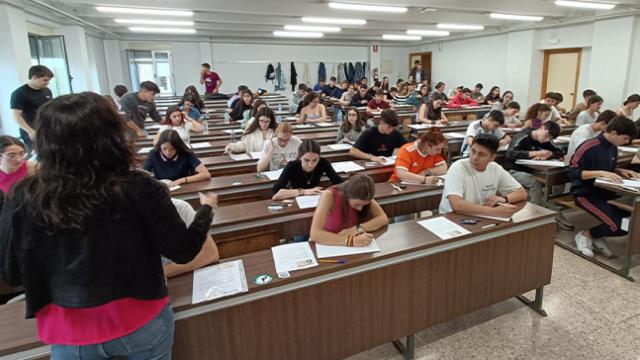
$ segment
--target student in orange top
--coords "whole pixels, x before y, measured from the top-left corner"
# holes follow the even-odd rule
[[[471,98],[471,90],[465,87],[461,92],[454,96],[448,104],[448,108],[457,108],[471,106],[476,106],[479,104]]]
[[[406,144],[402,146],[397,155],[394,172],[388,181],[395,182],[402,181],[414,183],[432,184],[436,184],[438,181],[437,175],[444,175],[448,168],[443,152],[447,147],[447,139],[439,129],[431,129],[422,134],[415,142]]]

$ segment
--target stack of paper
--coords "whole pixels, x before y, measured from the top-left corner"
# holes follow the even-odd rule
[[[298,206],[301,209],[313,208],[317,207],[319,200],[320,195],[305,195],[303,196],[299,196],[295,198]]]
[[[396,156],[393,156],[389,157],[383,157],[384,161],[382,164],[383,165],[394,165],[396,160]]]
[[[276,272],[278,273],[294,271],[318,266],[318,264],[311,248],[308,242],[299,242],[276,246],[271,248],[274,260]]]
[[[277,170],[264,172],[262,173],[270,180],[276,180],[279,178],[283,171],[283,169],[281,169]]]
[[[153,147],[142,147],[144,148],[140,148],[138,152],[140,154],[144,154],[149,153],[152,149],[153,151]]]
[[[238,154],[231,153],[230,152],[229,157],[235,161],[238,161],[251,160],[251,158],[248,154],[244,153]]]
[[[322,127],[329,127],[334,126],[334,124],[327,122],[319,122],[315,123],[317,126]]]
[[[437,236],[444,240],[453,238],[468,234],[471,232],[450,220],[445,217],[440,216],[435,218],[423,220],[417,223]]]
[[[557,143],[566,143],[570,142],[570,136],[560,136],[555,139],[556,144]]]
[[[248,291],[248,289],[245,272],[242,260],[234,260],[236,261],[227,262],[199,269],[194,271],[192,298],[192,303],[196,304],[201,302],[208,301]]]
[[[412,129],[417,130],[427,129],[431,127],[431,125],[425,124],[412,124],[408,126]]]
[[[236,134],[241,133],[245,130],[239,129],[226,129],[222,131],[229,134]]]
[[[351,172],[355,172],[364,170],[364,168],[356,163],[352,161],[344,161],[342,162],[336,162],[332,163],[332,166],[337,173],[344,172],[346,173]]]
[[[378,245],[374,239],[368,246],[364,247],[356,247],[338,246],[334,246],[324,245],[316,243],[316,254],[319,259],[332,257],[345,256],[359,254],[379,252],[380,250]]]
[[[516,159],[516,164],[525,165],[538,165],[542,166],[559,167],[564,167],[566,166],[564,162],[559,160],[536,160],[522,159],[518,159],[517,161]]]
[[[603,178],[597,178],[595,181],[596,184],[604,184],[608,185],[617,186],[633,192],[640,192],[640,180],[623,179],[621,182],[616,182]]]
[[[256,151],[258,152],[251,152],[250,154],[251,158],[256,159],[260,159],[261,155],[261,151]]]
[[[444,136],[448,139],[452,139],[457,138],[462,139],[466,138],[466,134],[462,133],[453,132],[449,133],[444,133]]]
[[[327,146],[333,150],[348,150],[353,146],[350,144],[332,144]]]
[[[638,150],[638,148],[637,147],[627,146],[618,146],[618,150],[619,150],[623,152],[637,152]]]
[[[291,126],[295,129],[313,128],[313,124],[307,123],[305,124],[298,124]]]
[[[191,147],[194,149],[197,149],[211,147],[211,144],[208,142],[199,142],[195,143],[191,143]]]
[[[402,185],[424,186],[443,186],[444,184],[444,180],[442,179],[438,179],[437,183],[431,184],[420,183],[416,182],[404,181],[401,182]]]

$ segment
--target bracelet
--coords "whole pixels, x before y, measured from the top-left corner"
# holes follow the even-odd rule
[[[365,233],[367,232],[363,224],[358,224],[357,228],[362,232]]]
[[[188,184],[188,179],[189,178],[185,177],[184,176],[185,184]]]
[[[427,179],[428,175],[426,173],[423,180],[423,183],[427,184],[425,183],[427,183]]]

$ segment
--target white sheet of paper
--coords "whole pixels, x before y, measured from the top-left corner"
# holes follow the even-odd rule
[[[147,129],[158,129],[163,125],[157,124],[153,124],[155,125],[146,126]]]
[[[422,226],[426,229],[433,233],[437,236],[444,240],[453,238],[471,233],[471,232],[443,216],[430,219],[422,220],[417,223]]]
[[[251,160],[251,158],[248,154],[244,153],[237,154],[231,153],[230,152],[229,156],[232,160],[237,161]]]
[[[566,143],[570,142],[570,136],[560,136],[555,139],[556,144],[557,143]]]
[[[394,165],[396,161],[396,156],[393,156],[389,157],[384,157],[385,162],[381,164],[383,165]]]
[[[241,133],[245,130],[241,129],[224,129],[226,130],[221,130],[225,133],[230,134],[234,134]]]
[[[560,167],[564,167],[566,166],[564,162],[559,160],[536,160],[522,159],[518,159],[517,161],[516,159],[516,164],[527,165],[538,165],[545,166]]]
[[[235,260],[195,270],[193,281],[192,304],[208,301],[248,291],[248,287],[244,268],[242,260]]]
[[[348,150],[353,146],[350,144],[346,144],[342,143],[344,144],[334,144],[328,145],[329,148],[333,150]]]
[[[597,178],[594,183],[605,184],[614,186],[618,186],[635,192],[640,192],[640,182],[639,180],[635,180],[623,179],[621,183],[617,183],[603,178]]]
[[[318,264],[311,248],[309,242],[300,242],[298,243],[293,243],[275,246],[271,248],[276,270],[277,273],[294,271],[318,266]]]
[[[140,154],[144,154],[149,153],[152,149],[153,151],[153,147],[142,147],[144,148],[140,148],[138,152]]]
[[[512,218],[497,217],[485,215],[472,215],[473,217],[477,217],[489,220],[495,220],[505,222],[511,222],[512,220]]]
[[[283,169],[278,169],[280,170],[269,171],[263,172],[263,175],[268,176],[266,177],[270,180],[276,180],[279,178],[283,171]]]
[[[466,138],[466,134],[462,133],[453,132],[449,133],[444,133],[444,136],[449,139],[462,139]]]
[[[443,186],[444,184],[444,180],[442,179],[438,179],[438,182],[434,184],[429,184],[413,182],[401,181],[402,186],[403,185],[422,186]]]
[[[426,124],[412,124],[408,126],[412,129],[418,130],[425,129],[426,129],[430,127],[430,125]]]
[[[334,124],[327,122],[319,122],[315,123],[317,126],[322,127],[329,127],[334,126]]]
[[[258,152],[251,152],[250,154],[251,158],[256,159],[260,159],[261,155],[261,151],[256,151]]]
[[[504,144],[506,145],[501,145],[498,149],[498,151],[506,151],[508,149],[509,145],[508,145]]]
[[[198,142],[194,143],[191,143],[191,147],[194,149],[197,149],[211,147],[211,144],[208,142]]]
[[[352,161],[344,161],[340,162],[336,162],[332,163],[332,166],[337,173],[343,172],[347,173],[348,172],[353,172],[360,171],[364,170],[364,168],[356,163]]]
[[[318,244],[316,242],[316,253],[318,259],[333,257],[344,256],[359,254],[379,252],[381,250],[374,239],[368,246],[364,247],[333,246]]]
[[[618,150],[622,151],[623,152],[637,152],[638,150],[638,148],[637,147],[625,146],[618,146]]]
[[[317,207],[319,200],[320,195],[305,195],[303,196],[299,196],[295,198],[299,208],[302,209],[313,208]]]
[[[300,129],[309,128],[313,128],[313,124],[298,124],[291,126],[295,129]]]
[[[177,190],[181,188],[181,186],[180,185],[176,185],[174,186],[169,188],[170,192],[176,191]]]

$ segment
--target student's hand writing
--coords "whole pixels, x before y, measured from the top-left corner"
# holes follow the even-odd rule
[[[621,176],[615,173],[606,171],[601,171],[600,177],[602,177],[608,180],[615,182],[621,182],[622,178]]]
[[[359,232],[359,230],[356,226],[352,226],[352,227],[341,230],[337,235],[346,236],[350,234],[355,234]]]
[[[386,160],[384,157],[380,156],[373,156],[369,159],[372,161],[379,162],[377,163],[384,164]]]
[[[499,206],[488,209],[489,211],[489,215],[499,217],[511,217],[512,215],[518,211],[518,207],[514,205],[510,204],[505,204]]]
[[[318,195],[321,193],[322,189],[322,187],[317,187],[310,189],[306,189],[303,191],[303,195]]]
[[[365,232],[355,236],[353,240],[353,246],[356,247],[361,247],[368,246],[373,240],[373,235]]]
[[[230,152],[231,148],[231,144],[227,144],[224,149],[224,154],[228,154]]]
[[[439,179],[438,177],[434,176],[427,176],[425,179],[424,183],[427,184],[431,185],[435,185],[438,183]]]
[[[617,173],[622,177],[627,178],[638,178],[640,175],[640,174],[628,169],[617,169]]]
[[[535,159],[541,160],[545,160],[552,156],[552,152],[548,150],[540,150],[535,152],[535,155],[536,153]]]
[[[506,199],[503,197],[501,197],[496,195],[492,195],[486,198],[485,197],[485,201],[484,205],[486,206],[493,207],[497,205],[499,203],[506,203]]]
[[[215,193],[211,192],[203,193],[200,192],[199,195],[201,205],[208,205],[214,209],[217,208],[218,204],[218,197]]]

